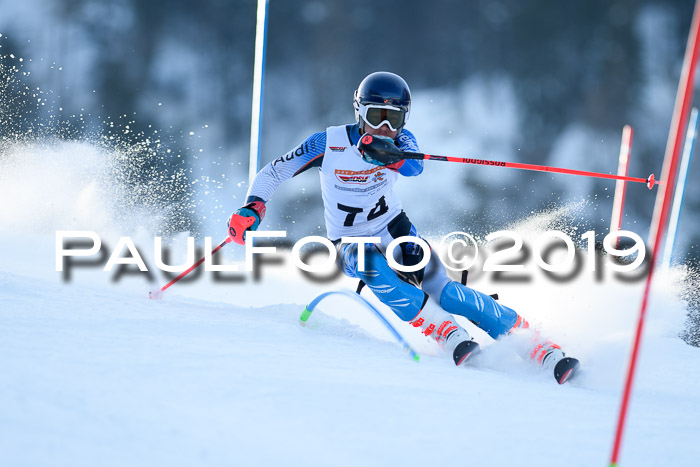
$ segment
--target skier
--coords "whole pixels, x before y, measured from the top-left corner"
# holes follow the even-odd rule
[[[399,273],[390,268],[385,257],[386,247],[393,239],[404,236],[418,237],[418,232],[402,208],[401,202],[392,188],[399,177],[415,177],[423,172],[423,160],[401,159],[400,151],[419,152],[416,138],[405,126],[410,113],[411,95],[408,85],[400,76],[387,72],[374,72],[363,79],[354,95],[355,124],[328,127],[325,131],[312,134],[292,151],[268,164],[258,173],[248,191],[245,205],[237,210],[229,219],[229,235],[240,238],[248,230],[256,230],[265,216],[266,204],[281,183],[312,168],[319,168],[327,236],[337,246],[343,273],[364,282],[380,300],[400,318],[434,339],[452,356],[456,365],[461,365],[480,348],[452,315],[463,315],[495,339],[530,326],[528,322],[510,308],[499,303],[491,297],[450,279],[439,259],[433,254],[424,269],[411,273]],[[559,384],[571,377],[579,365],[576,359],[566,357],[560,347],[533,332],[532,345],[527,356],[543,368],[552,368]],[[417,243],[403,243],[393,251],[395,262],[406,266],[417,265],[425,253]],[[364,247],[365,269],[358,269],[358,244],[341,242],[342,237],[379,236],[381,241]],[[439,306],[425,307],[430,296]]]

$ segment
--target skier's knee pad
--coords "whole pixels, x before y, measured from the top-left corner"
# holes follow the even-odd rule
[[[402,320],[409,321],[415,317],[423,307],[428,297],[423,291],[400,279],[395,271],[390,268],[384,256],[373,246],[365,247],[365,266],[363,270],[359,270],[357,262],[357,245],[355,244],[354,252],[350,249],[341,253],[344,257],[343,268],[348,276],[360,278],[368,286],[379,300],[390,308]],[[346,261],[346,256],[349,260],[354,262]]]
[[[490,296],[467,287],[454,281],[446,285],[441,293],[440,302],[441,307],[451,313],[463,316],[485,331],[492,337],[496,338],[509,332],[515,324],[518,316],[516,312],[510,308],[502,305],[497,302]]]

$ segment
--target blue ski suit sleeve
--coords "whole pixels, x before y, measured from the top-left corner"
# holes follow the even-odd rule
[[[403,129],[397,138],[398,146],[402,151],[413,152],[419,152],[418,144],[414,135],[406,129]],[[403,165],[399,168],[398,172],[402,175],[407,176],[416,176],[422,173],[423,169],[423,160],[411,159],[406,159]]]

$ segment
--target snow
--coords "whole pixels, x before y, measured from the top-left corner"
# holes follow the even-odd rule
[[[119,235],[132,235],[150,266],[153,251],[141,224],[145,212],[124,210],[112,217],[99,214],[115,212],[106,188],[89,177],[91,151],[68,143],[50,150],[25,147],[21,156],[0,159],[0,173],[12,173],[19,195],[2,194],[0,233],[0,452],[5,466],[71,465],[475,465],[572,466],[604,465],[609,460],[625,372],[641,296],[642,283],[623,284],[608,275],[601,282],[585,272],[570,282],[555,283],[533,270],[530,283],[498,283],[488,276],[477,278],[473,287],[498,295],[583,363],[581,375],[563,386],[516,356],[511,340],[495,342],[468,323],[463,323],[485,349],[468,368],[458,368],[431,343],[392,315],[385,315],[422,356],[415,364],[373,317],[341,297],[322,302],[305,328],[298,324],[300,311],[322,290],[356,285],[346,278],[324,284],[307,279],[285,259],[282,264],[264,266],[261,281],[241,273],[238,281],[216,282],[210,273],[189,284],[174,284],[159,302],[145,298],[150,287],[167,282],[159,271],[152,271],[153,283],[143,274],[122,275],[118,281],[100,267],[74,268],[69,282],[55,268],[55,231],[95,228],[112,247]],[[677,298],[686,270],[676,269],[656,275],[619,465],[693,465],[700,456],[697,439],[700,428],[700,350],[685,344],[676,336],[683,323],[686,305]],[[516,227],[528,237],[541,233],[543,215],[534,215]],[[37,159],[57,160],[55,178],[28,169]],[[222,252],[227,261],[241,261],[241,248],[231,244]],[[71,190],[54,185],[59,176]],[[216,244],[222,232],[208,232]],[[183,234],[174,242],[184,246]]]

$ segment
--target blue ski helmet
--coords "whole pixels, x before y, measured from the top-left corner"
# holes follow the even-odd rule
[[[388,124],[391,130],[400,131],[407,120],[410,112],[411,96],[410,90],[406,82],[398,75],[388,72],[374,72],[364,78],[355,92],[353,104],[355,111],[355,116],[360,128],[364,128],[364,124],[368,124],[376,129],[383,124]]]

